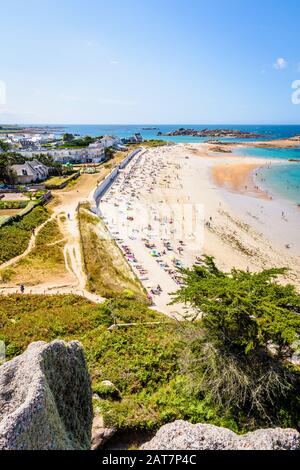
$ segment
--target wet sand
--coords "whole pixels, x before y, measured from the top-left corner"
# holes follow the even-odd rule
[[[238,163],[225,163],[213,166],[211,170],[213,180],[215,184],[227,190],[237,192],[241,194],[246,194],[263,199],[271,199],[271,196],[257,186],[254,180],[254,174],[259,167],[257,163],[243,163],[239,161]]]

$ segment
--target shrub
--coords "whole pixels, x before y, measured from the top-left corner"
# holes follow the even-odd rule
[[[299,338],[300,326],[300,296],[292,285],[282,285],[276,282],[277,276],[284,274],[285,269],[271,269],[256,273],[244,272],[233,269],[230,273],[224,273],[217,268],[212,258],[204,257],[202,266],[195,266],[191,269],[185,269],[181,271],[185,283],[174,296],[176,301],[183,301],[193,306],[202,316],[201,324],[196,324],[190,332],[183,370],[190,375],[190,388],[199,395],[209,396],[213,403],[226,409],[231,408],[236,413],[243,412],[257,420],[278,421],[278,413],[284,402],[292,413],[296,422],[300,416],[300,409],[295,400],[299,399],[299,369],[293,367],[288,361],[293,352],[295,341]],[[289,406],[294,403],[294,410]]]
[[[96,383],[93,387],[93,392],[100,398],[105,399],[120,400],[121,396],[120,392],[111,382],[107,381],[104,381],[100,383]]]
[[[13,221],[1,227],[0,228],[0,244],[1,248],[0,255],[0,263],[3,263],[23,253],[26,249],[32,234],[32,229],[37,227],[47,220],[49,216],[48,210],[45,207],[39,206],[31,210],[31,212],[24,216],[21,220]]]

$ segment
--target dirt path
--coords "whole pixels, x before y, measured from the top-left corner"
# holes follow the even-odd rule
[[[34,286],[26,286],[26,291],[35,294],[49,295],[58,294],[77,294],[83,296],[97,304],[106,300],[95,294],[88,292],[85,288],[87,277],[83,267],[83,262],[81,250],[80,235],[77,216],[77,209],[79,204],[85,202],[94,202],[93,197],[94,192],[99,182],[103,180],[107,174],[111,171],[112,167],[120,162],[126,155],[119,153],[110,161],[111,167],[101,167],[101,172],[94,174],[82,174],[72,188],[68,187],[62,190],[52,190],[54,198],[48,206],[53,214],[46,222],[36,229],[35,233],[32,237],[27,248],[23,254],[15,258],[0,266],[0,270],[13,265],[26,256],[31,252],[35,245],[35,241],[38,234],[49,221],[56,218],[64,240],[66,241],[64,249],[64,257],[66,270],[69,275],[67,281],[64,279],[54,278],[50,275],[38,285]],[[0,289],[0,294],[7,294],[14,293],[19,291],[19,285],[7,287],[2,286]]]
[[[80,238],[77,216],[77,207],[80,202],[88,201],[92,201],[93,193],[98,181],[103,178],[102,173],[92,175],[88,174],[83,174],[73,188],[59,191],[53,191],[54,199],[49,206],[53,213],[49,219],[37,228],[31,238],[27,248],[22,254],[1,265],[0,269],[4,269],[15,264],[19,261],[24,258],[34,249],[37,235],[45,226],[51,220],[56,219],[60,229],[66,242],[64,249],[65,266],[70,276],[71,282],[66,285],[59,284],[59,279],[48,279],[36,286],[29,286],[25,289],[33,294],[76,294],[81,295],[98,304],[106,299],[89,292],[85,289],[86,281],[86,275],[83,269],[83,262],[81,253]],[[0,294],[8,294],[18,292],[18,286],[12,287],[1,287]]]
[[[19,261],[25,257],[32,251],[35,246],[37,236],[40,231],[52,220],[57,216],[54,214],[42,224],[38,227],[35,230],[30,239],[28,246],[24,252],[22,254],[15,257],[0,265],[1,270],[16,264]]]

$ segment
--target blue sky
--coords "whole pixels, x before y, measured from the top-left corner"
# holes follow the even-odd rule
[[[12,2],[1,2],[0,55],[0,80],[6,84],[6,103],[0,105],[0,123],[85,123],[89,124],[114,123],[233,123],[272,123],[300,124],[300,105],[291,104],[292,82],[300,79],[300,61],[299,30],[300,0],[159,0],[26,0],[16,0]]]

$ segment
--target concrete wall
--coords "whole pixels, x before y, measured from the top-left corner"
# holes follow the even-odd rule
[[[118,175],[120,170],[125,168],[135,155],[136,155],[143,150],[139,148],[132,152],[108,175],[96,189],[93,196],[97,206],[99,202],[99,201],[103,196],[112,184]]]
[[[140,150],[142,149],[138,148],[127,156],[119,165],[120,169],[124,169],[134,156],[140,152],[142,151]]]

